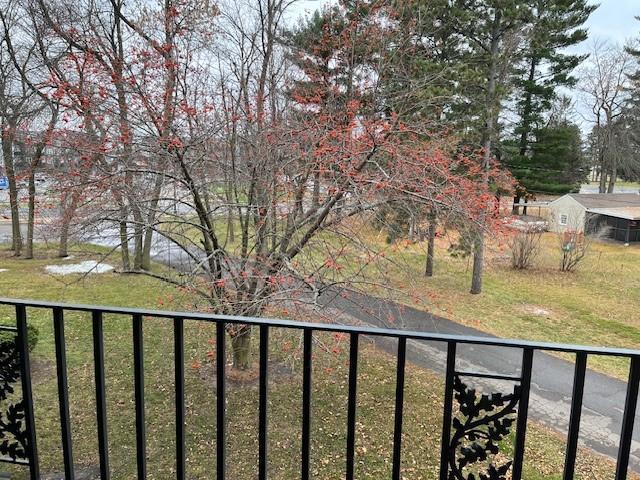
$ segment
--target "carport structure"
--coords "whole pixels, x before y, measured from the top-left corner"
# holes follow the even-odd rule
[[[627,243],[634,242],[640,242],[640,207],[625,207],[612,209],[600,208],[588,209],[587,214],[588,230],[597,232],[606,229],[607,236],[615,240]]]

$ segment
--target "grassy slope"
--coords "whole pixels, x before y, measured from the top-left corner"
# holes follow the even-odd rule
[[[88,277],[81,281],[47,275],[42,268],[54,260],[19,261],[3,254],[0,258],[0,267],[9,270],[0,274],[0,291],[3,296],[131,306],[156,306],[158,297],[174,295],[174,291],[152,279],[136,276],[121,276],[114,273]],[[346,400],[348,370],[345,340],[319,334],[315,344],[314,377],[313,478],[334,479],[343,476],[344,463]],[[389,476],[395,388],[395,371],[393,358],[363,341],[359,374],[359,400],[357,435],[357,478],[379,479]],[[211,358],[215,351],[213,325],[189,322],[185,335],[188,451],[189,478],[208,478],[215,465],[215,391]],[[174,467],[173,367],[171,323],[147,319],[144,329],[149,478],[172,478]],[[271,355],[280,374],[274,374],[270,392],[270,470],[272,479],[289,479],[298,477],[300,438],[300,337],[292,332],[272,332]],[[135,452],[132,353],[129,318],[107,316],[105,320],[105,346],[111,464],[114,479],[129,479],[135,476]],[[439,377],[409,365],[407,372],[406,411],[403,459],[405,478],[428,479],[435,477],[440,427],[442,383]],[[82,466],[97,465],[97,455],[91,334],[88,317],[77,314],[67,314],[66,331],[75,461]],[[29,309],[30,320],[40,328],[40,340],[33,355],[37,368],[35,376],[36,419],[43,472],[60,471],[62,462],[60,448],[52,329],[50,317],[42,311]],[[257,455],[257,387],[250,386],[231,386],[228,397],[229,433],[229,479],[255,478]],[[560,478],[564,444],[561,437],[532,424],[529,431],[530,444],[525,475],[527,479]],[[582,478],[612,478],[612,463],[584,450],[578,463]],[[170,308],[190,308],[190,299],[176,294]],[[1,312],[11,319],[11,311],[6,309]]]
[[[620,244],[598,242],[593,244],[588,256],[575,272],[563,273],[558,270],[559,254],[558,241],[554,234],[545,234],[541,251],[532,270],[517,271],[510,268],[508,248],[495,247],[490,254],[484,279],[484,289],[481,295],[469,295],[471,260],[450,257],[446,250],[449,241],[442,239],[437,244],[435,277],[425,278],[422,274],[425,258],[425,245],[419,244],[393,247],[389,255],[400,264],[393,273],[399,285],[427,303],[421,307],[456,321],[500,336],[545,341],[637,348],[640,344],[640,283],[640,245],[625,247]],[[628,362],[602,357],[592,357],[589,367],[626,379]]]

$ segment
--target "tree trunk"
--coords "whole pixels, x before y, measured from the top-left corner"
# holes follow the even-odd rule
[[[485,172],[484,179],[485,183],[489,182],[488,173],[490,167],[491,153],[494,125],[497,118],[497,100],[496,96],[497,88],[497,65],[500,41],[501,14],[500,10],[496,10],[493,26],[490,48],[490,52],[488,80],[485,109],[485,123],[483,135],[483,162],[482,166]],[[475,235],[474,247],[472,279],[470,293],[479,295],[482,291],[482,281],[485,243],[483,230],[485,213],[479,220],[479,226]]]
[[[133,270],[142,270],[143,260],[144,227],[144,222],[142,214],[138,205],[134,204],[135,200],[130,201],[134,223],[134,255]]]
[[[248,326],[247,328],[243,328],[237,333],[231,336],[232,349],[233,353],[233,368],[240,370],[248,370],[251,365],[251,330]]]
[[[606,191],[608,167],[605,164],[603,148],[601,146],[601,150],[599,154],[600,166],[599,193],[605,193]]]
[[[142,258],[142,262],[141,266],[143,270],[150,271],[151,269],[151,251],[153,236],[153,228],[149,227],[146,227],[144,235],[143,246]]]
[[[615,162],[612,166],[607,189],[607,193],[613,193],[614,191],[615,184],[617,180],[617,166]]]
[[[28,189],[28,207],[27,230],[27,236],[25,250],[25,258],[29,259],[33,259],[34,222],[35,224],[35,196],[36,192],[35,179],[35,172],[33,169],[29,172]]]
[[[315,171],[314,176],[313,184],[312,201],[312,209],[316,209],[319,208],[320,200],[320,173]]]
[[[121,251],[121,257],[124,271],[130,269],[130,257],[129,253],[128,232],[127,222],[125,215],[124,219],[119,222],[120,245]],[[125,213],[126,215],[126,208]]]
[[[526,89],[525,94],[525,99],[522,114],[522,118],[521,133],[519,143],[519,152],[521,156],[526,155],[528,148],[528,139],[531,127],[532,101],[532,93],[530,89]],[[529,85],[532,85],[535,79],[535,75],[538,59],[534,57],[530,58],[529,71],[527,80]]]
[[[58,255],[60,258],[64,258],[68,256],[68,244],[69,232],[70,220],[65,218],[61,225],[59,242],[59,246]]]
[[[235,241],[235,221],[233,212],[233,208],[229,207],[227,209],[227,238],[229,242],[234,243]]]
[[[10,123],[6,129],[3,129],[2,140],[2,148],[4,163],[9,185],[9,198],[11,215],[12,231],[12,246],[11,248],[16,256],[20,256],[22,252],[23,242],[20,226],[18,189],[16,179],[16,174],[14,166],[13,145],[15,126]]]
[[[520,209],[519,205],[518,205],[521,199],[521,197],[519,194],[515,194],[513,200],[512,214],[515,215],[519,215],[520,213]]]
[[[430,217],[428,231],[428,243],[426,263],[425,272],[425,276],[432,277],[434,272],[435,235],[436,231],[436,220],[435,216],[431,215]]]
[[[62,222],[60,232],[59,247],[58,256],[63,258],[68,256],[68,250],[69,230],[71,222],[74,217],[79,202],[80,194],[73,192],[71,194],[71,200],[68,206],[67,201],[66,194],[61,203]]]
[[[474,243],[474,250],[473,265],[472,280],[470,292],[472,294],[479,294],[482,292],[483,274],[484,248],[484,232],[479,232]]]
[[[157,175],[155,184],[154,185],[153,196],[150,205],[149,212],[147,216],[147,223],[145,228],[144,237],[142,257],[142,262],[141,266],[143,270],[151,271],[151,250],[154,230],[153,226],[155,222],[160,196],[162,192],[162,187],[164,183],[164,175]]]
[[[227,202],[227,238],[229,242],[234,243],[235,241],[235,225],[234,210],[231,205],[233,200],[232,193],[232,184],[228,180],[225,187],[225,195]]]

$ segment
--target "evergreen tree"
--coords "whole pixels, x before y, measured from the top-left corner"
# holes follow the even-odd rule
[[[516,161],[508,166],[521,185],[529,193],[540,193],[561,194],[578,191],[582,182],[586,180],[588,171],[582,149],[581,134],[579,127],[575,124],[566,121],[559,123],[551,123],[534,131],[535,140],[529,147],[530,151],[529,155],[523,157],[515,156]],[[518,148],[518,144],[511,147]]]
[[[405,112],[453,131],[461,140],[461,148],[478,151],[478,160],[485,170],[489,170],[500,133],[498,121],[505,101],[513,87],[515,70],[520,55],[522,41],[530,27],[532,17],[530,4],[521,0],[436,0],[429,2],[414,0],[397,0],[399,31],[405,35],[396,42],[398,46],[392,73],[387,75],[393,98],[402,100]],[[474,251],[474,263],[471,292],[480,294],[482,287],[482,275],[484,251],[484,236],[481,229],[468,229],[475,238],[468,240]],[[410,89],[410,95],[398,95],[404,89]]]
[[[529,142],[527,155],[519,155],[520,142],[518,138],[511,138],[502,142],[502,162],[511,172],[518,182],[521,189],[529,195],[540,193],[561,194],[578,191],[581,183],[586,180],[589,162],[584,152],[580,128],[568,118],[571,110],[571,101],[569,97],[561,96],[555,100],[544,124],[534,129],[532,134],[533,140]],[[526,205],[523,212],[526,214]]]
[[[636,61],[636,69],[628,75],[631,85],[630,89],[631,93],[629,104],[635,107],[640,107],[640,37],[633,43],[631,43],[625,47],[626,52]],[[635,18],[640,22],[640,15]]]
[[[494,150],[499,136],[499,126],[498,122],[504,102],[513,85],[514,68],[519,57],[523,37],[531,20],[531,6],[520,0],[460,0],[451,2],[450,17],[454,29],[464,46],[461,58],[474,74],[466,78],[469,82],[459,82],[460,95],[467,100],[467,112],[465,133],[471,144],[481,147],[481,165],[486,172],[490,169]],[[475,229],[473,243],[473,271],[470,293],[475,294],[481,293],[484,261],[485,239],[482,227]]]
[[[620,135],[624,135],[628,167],[622,175],[628,180],[636,180],[640,178],[640,36],[634,43],[626,46],[627,53],[631,55],[636,64],[635,70],[628,76],[631,84],[629,89],[630,93],[627,104],[619,122],[622,125],[617,129]],[[635,18],[640,22],[640,16]]]
[[[539,143],[534,133],[540,130],[544,115],[550,109],[558,88],[562,86],[569,87],[576,83],[576,78],[570,74],[587,56],[566,53],[566,48],[581,42],[587,38],[587,31],[582,26],[598,5],[587,5],[587,0],[532,0],[531,5],[531,25],[526,37],[516,80],[516,107],[520,118],[513,132],[518,139],[518,156],[523,157],[529,156],[532,143]],[[514,213],[518,213],[519,209],[516,205],[526,193],[526,185],[520,181],[514,200]],[[540,172],[541,177],[549,176],[542,167],[536,167],[528,172]],[[527,159],[512,160],[516,163],[531,164]],[[527,182],[538,182],[529,175]],[[514,170],[515,177],[520,180],[518,171]]]
[[[452,24],[448,18],[450,4],[449,0],[434,0],[427,2],[420,0],[396,0],[392,6],[394,31],[392,35],[394,39],[381,73],[382,94],[386,104],[405,120],[411,122],[426,122],[435,128],[439,127],[456,130],[453,126],[456,117],[453,113],[456,104],[461,98],[458,94],[458,82],[468,69],[460,59],[462,46]]]

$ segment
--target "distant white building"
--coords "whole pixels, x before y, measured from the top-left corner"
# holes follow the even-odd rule
[[[548,207],[550,219],[549,229],[556,232],[573,231],[590,233],[602,232],[610,238],[628,243],[640,241],[640,194],[635,193],[587,194],[579,194],[569,193],[549,203]]]

